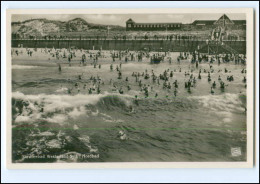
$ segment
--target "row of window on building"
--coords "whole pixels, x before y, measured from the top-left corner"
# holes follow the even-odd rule
[[[173,27],[171,28],[176,27],[174,28],[179,27],[181,26],[178,24],[164,25],[158,25],[160,24],[156,25],[151,25],[147,24],[149,25],[141,24],[139,25],[137,24],[132,26],[135,28],[158,28],[169,27]],[[128,27],[131,27],[131,24],[128,24]]]

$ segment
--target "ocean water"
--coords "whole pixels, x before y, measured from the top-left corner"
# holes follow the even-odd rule
[[[230,64],[212,65],[215,72],[211,73],[212,82],[207,81],[207,73],[202,72],[202,79],[197,81],[189,94],[183,85],[190,77],[183,74],[193,69],[193,75],[197,78],[199,69],[210,71],[209,63],[200,64],[197,70],[194,65],[187,62],[170,64],[166,62],[158,65],[151,65],[147,62],[131,62],[122,64],[122,79],[117,79],[117,73],[115,69],[119,62],[113,63],[115,71],[110,71],[110,62],[100,60],[101,69],[92,67],[94,65],[81,66],[75,61],[71,66],[61,61],[62,71],[58,72],[57,62],[49,61],[33,61],[13,60],[12,65],[12,154],[13,162],[131,162],[156,161],[160,162],[179,161],[246,161],[246,89],[242,80],[245,75],[240,72],[245,66]],[[160,85],[153,83],[151,78],[146,80],[141,75],[142,82],[154,88],[149,90],[149,97],[145,98],[144,93],[135,81],[135,77],[131,76],[133,72],[145,72],[146,68],[150,75],[152,70],[157,76],[165,70],[176,70],[170,80],[171,84],[177,79],[179,84],[176,98],[173,94],[174,88],[168,89],[162,89],[163,80],[160,81]],[[101,86],[101,94],[88,94],[88,88],[92,85],[89,77],[99,75],[104,82]],[[219,74],[227,85],[225,91],[220,90],[218,79]],[[231,148],[241,148],[241,155],[232,157]],[[116,86],[122,87],[124,94],[119,94],[110,83],[111,78]],[[214,80],[217,84],[213,94],[210,93],[210,86]],[[233,75],[234,81],[230,82],[225,79],[229,75]],[[46,158],[47,154],[61,156],[56,158]],[[88,158],[83,155],[98,155],[98,158]],[[76,81],[79,85],[79,89],[74,88]],[[126,85],[131,85],[131,91],[127,90]],[[68,95],[68,88],[72,88],[72,92]],[[231,72],[224,73],[224,67]],[[39,155],[45,158],[31,158]],[[82,79],[78,80],[78,75],[82,75]],[[86,90],[82,87],[86,83]],[[129,81],[124,81],[127,76]],[[156,92],[159,97],[154,97]],[[30,159],[24,156],[32,156]]]

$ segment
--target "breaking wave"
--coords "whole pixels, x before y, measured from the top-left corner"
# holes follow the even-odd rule
[[[205,108],[210,110],[217,115],[222,118],[222,122],[226,123],[230,123],[233,119],[233,115],[236,113],[244,113],[246,108],[246,95],[242,94],[233,94],[227,93],[222,95],[217,95],[211,96],[213,95],[199,96],[194,96],[189,98],[191,99],[195,99]]]
[[[87,116],[95,116],[99,115],[99,110],[109,111],[112,110],[126,110],[133,103],[129,99],[127,95],[112,95],[108,93],[104,94],[86,95],[82,94],[78,94],[73,96],[67,95],[49,95],[45,94],[31,95],[26,95],[20,92],[14,92],[12,95],[12,115],[14,123],[25,122],[46,121],[52,123],[63,123],[70,119],[74,119],[82,115]]]
[[[211,96],[213,95],[197,96],[193,96],[188,98],[193,99],[194,99],[198,100],[200,104],[202,104],[203,107],[212,109],[212,110],[228,112],[239,112],[244,111],[244,108],[246,103],[245,98],[247,96],[240,94],[233,94],[227,93],[223,95],[217,95]]]

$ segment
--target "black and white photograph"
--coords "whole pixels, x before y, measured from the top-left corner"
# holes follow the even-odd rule
[[[253,70],[253,44],[252,39],[248,42],[253,27],[251,9],[226,10],[206,12],[192,10],[180,11],[173,9],[170,11],[149,11],[123,12],[81,11],[72,13],[64,11],[42,11],[30,13],[23,11],[9,11],[9,19],[10,55],[10,120],[9,156],[12,166],[27,164],[48,164],[48,168],[56,164],[71,164],[120,163],[136,164],[141,163],[195,163],[200,167],[207,163],[215,164],[224,163],[224,168],[233,163],[232,167],[253,167],[253,157]]]

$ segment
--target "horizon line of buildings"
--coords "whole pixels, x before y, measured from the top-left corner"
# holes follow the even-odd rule
[[[184,24],[179,22],[169,23],[138,23],[132,20],[131,18],[126,21],[126,31],[148,31],[171,30],[179,30],[183,28],[188,26],[198,28],[208,27],[221,26],[238,26],[242,28],[245,28],[246,24],[246,20],[232,20],[225,14],[224,14],[217,20],[196,20],[189,24]]]

